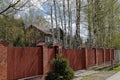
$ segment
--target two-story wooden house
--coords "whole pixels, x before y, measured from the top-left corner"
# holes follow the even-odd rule
[[[26,41],[29,47],[30,46],[35,46],[38,42],[42,41],[40,42],[44,42],[48,43],[52,42],[52,29],[51,29],[48,27],[39,27],[34,25],[30,25],[26,30]],[[63,33],[62,29],[59,28],[60,32],[60,37],[62,43],[63,40]],[[57,29],[55,28],[54,27],[53,32],[54,30],[55,40],[57,37],[56,33],[57,35]]]

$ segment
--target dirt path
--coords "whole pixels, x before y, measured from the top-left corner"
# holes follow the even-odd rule
[[[105,80],[109,77],[115,74],[115,72],[109,71],[101,71],[87,70],[79,70],[81,71],[77,71],[76,70],[75,75],[73,80]],[[37,77],[39,78],[29,79],[32,80],[45,80],[41,78],[43,77]]]
[[[89,75],[84,76],[80,79],[78,80],[105,80],[109,77],[115,74],[115,72],[109,71],[101,71],[103,72],[99,71],[100,72]]]
[[[110,77],[105,80],[120,80],[120,72],[117,72],[117,73]]]

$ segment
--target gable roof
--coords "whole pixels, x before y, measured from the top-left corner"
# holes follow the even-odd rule
[[[52,35],[52,34],[49,28],[47,27],[39,27],[34,25],[30,25],[29,29],[30,28],[33,27],[44,33],[48,35]]]
[[[28,28],[28,29],[33,28],[35,28],[40,31],[47,35],[50,35],[51,37],[52,33],[52,29],[51,29],[48,27],[39,27],[35,25],[30,25]],[[60,33],[61,37],[62,37],[64,33],[62,29],[60,28],[58,28],[60,31]],[[57,31],[57,28],[54,28],[53,28],[55,35]]]

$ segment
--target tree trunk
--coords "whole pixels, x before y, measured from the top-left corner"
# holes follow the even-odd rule
[[[65,0],[63,0],[63,10],[64,22],[64,46],[66,49],[67,45],[67,33],[66,30],[67,32],[66,25],[66,15],[65,8],[66,10],[65,5]]]
[[[53,20],[53,9],[51,4],[51,16],[50,14],[51,18],[51,22],[52,34],[52,38],[53,44],[55,41],[55,37],[54,36],[55,34],[54,33]]]
[[[80,46],[81,41],[80,36],[80,16],[81,4],[81,0],[76,0],[76,48],[78,49]]]
[[[54,12],[55,16],[55,19],[57,31],[57,42],[60,43],[60,33],[58,25],[57,17],[57,13],[56,4],[56,0],[53,0],[54,4],[54,8],[55,12],[54,10],[55,14]]]

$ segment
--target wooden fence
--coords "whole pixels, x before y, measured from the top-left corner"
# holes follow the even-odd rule
[[[42,68],[43,61],[42,57],[43,59],[42,54],[43,56],[41,48],[20,48],[12,47],[8,47],[7,50],[7,71],[8,69],[7,74],[7,76],[8,80],[12,80],[21,78],[35,75],[41,74],[43,73]]]
[[[45,45],[41,45],[40,47],[26,48],[27,47],[22,48],[14,47],[8,47],[0,46],[0,76],[1,80],[12,80],[26,77],[38,75],[43,75],[50,71],[50,64],[53,58],[55,58],[55,52],[59,52],[59,46],[55,47],[58,49],[53,48],[49,48]],[[114,49],[97,49],[95,48],[91,49],[83,48],[79,50],[66,49],[62,49],[62,53],[63,57],[67,59],[72,69],[76,71],[77,70],[84,69],[95,66],[99,66],[100,65],[112,61],[110,60],[114,60]]]
[[[120,50],[115,50],[115,62],[119,63],[120,61]]]

